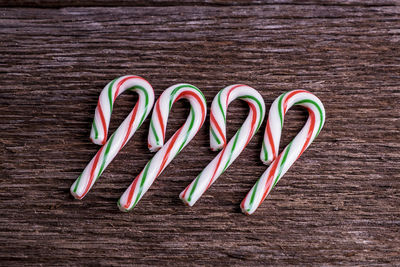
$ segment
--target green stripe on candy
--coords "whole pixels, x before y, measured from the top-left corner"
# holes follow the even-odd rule
[[[210,127],[210,131],[213,137],[219,145],[220,143],[221,145],[221,142],[215,132],[212,127]]]
[[[108,154],[112,145],[115,133],[110,137],[110,138],[107,145],[103,158],[102,164],[97,177],[96,178],[95,182],[96,182],[98,178],[99,178],[102,173],[103,172],[107,157],[108,157]]]
[[[250,200],[249,204],[249,208],[247,209],[248,213],[251,209],[253,205],[255,197],[257,190],[258,185],[260,180],[258,180],[254,186],[255,189],[252,194]]]
[[[135,85],[127,89],[128,90],[133,90],[137,89],[142,91],[144,93],[145,97],[145,105],[147,111],[148,101],[149,103],[149,97],[147,92],[145,88],[139,85]],[[111,83],[108,90],[108,95],[110,108],[110,112],[112,112],[113,107],[112,88],[116,80],[116,79],[111,82]],[[141,125],[144,120],[145,117],[147,112],[145,112],[140,121],[139,126]]]
[[[169,109],[173,108],[172,107],[174,95],[178,92],[177,91],[183,88],[187,87],[191,88],[195,90],[200,94],[204,101],[205,103],[206,101],[204,94],[196,87],[189,84],[184,84],[182,85],[181,85],[175,88],[174,89],[171,94],[172,97],[171,97],[169,105]]]
[[[185,145],[188,139],[189,135],[192,130],[195,119],[195,113],[193,109],[194,108],[191,108],[191,112],[192,116],[191,117],[191,121],[187,132],[186,133],[185,139],[184,142],[183,142],[178,150],[178,151],[175,156],[179,154]]]
[[[95,135],[95,139],[98,139],[98,131],[95,121],[95,119],[92,124],[92,128],[94,129]]]
[[[261,104],[258,100],[258,99],[250,95],[246,95],[241,97],[240,98],[240,99],[244,99],[247,98],[251,99],[256,102],[258,106],[261,113],[263,112],[263,109]],[[223,115],[225,122],[226,120],[226,119],[222,106],[220,99],[220,96],[221,90],[218,94],[218,102],[221,113]],[[219,145],[221,143],[212,127],[210,127],[211,133],[216,140]],[[262,121],[262,116],[260,116],[256,131],[256,133],[259,129],[261,125]]]
[[[194,89],[200,94],[206,104],[206,99],[204,95],[197,87],[190,85],[186,85],[186,86]]]
[[[222,90],[218,93],[218,104],[222,115],[224,119],[224,121],[226,121],[226,117],[222,106],[220,97]]]
[[[315,101],[308,99],[304,99],[306,100],[302,100],[295,103],[295,105],[300,104],[308,103],[312,104],[318,109],[320,116],[320,124],[316,135],[314,136],[316,137],[318,136],[322,128],[323,118],[323,113],[321,108]]]
[[[175,88],[174,89],[171,93],[171,95],[169,103],[169,110],[171,110],[172,106],[174,102],[173,102],[175,95],[176,94],[178,90],[182,88],[183,87],[179,86]]]
[[[141,86],[137,85],[134,86],[129,88],[128,90],[133,90],[137,89],[142,91],[144,93],[145,97],[145,112],[144,112],[140,121],[138,125],[139,128],[141,126],[143,122],[146,117],[148,107],[149,97],[147,92],[145,88]]]
[[[196,177],[196,178],[194,182],[193,186],[191,190],[188,198],[188,202],[190,202],[192,198],[192,196],[197,186],[199,179],[199,178],[201,175],[203,171]]]
[[[117,202],[117,206],[121,208],[120,198]],[[130,210],[122,209],[124,210],[120,209],[124,212],[128,212]]]
[[[241,128],[237,131],[237,132],[235,137],[233,145],[230,153],[229,158],[223,170],[223,172],[226,170],[231,160],[232,155],[234,150],[235,150],[238,138],[240,134]]]
[[[152,159],[150,159],[150,160],[146,166],[141,181],[138,194],[133,206],[129,209],[132,209],[135,205],[136,207],[136,205],[139,200],[143,190],[143,186],[145,182],[149,167],[151,165]]]
[[[110,84],[108,90],[108,96],[109,100],[110,112],[111,113],[113,108],[113,104],[112,89],[114,84],[117,79],[114,79]]]
[[[278,107],[279,115],[281,123],[281,128],[283,128],[283,117],[281,108],[282,106],[282,101],[284,97],[287,93],[287,92],[283,94],[282,94],[279,99],[278,102]]]
[[[74,192],[76,193],[76,191],[80,182],[80,181],[82,174],[78,177],[78,178],[76,182],[76,183],[75,187],[73,191]]]
[[[191,88],[197,91],[201,96],[205,102],[206,102],[204,94],[196,87],[188,84],[184,84],[174,88],[175,89],[171,92],[171,96],[169,104],[169,110],[171,110],[173,103],[172,99],[173,100],[176,93],[181,89],[187,87]],[[150,123],[150,125],[151,129],[155,137],[158,146],[159,142],[159,138],[156,131],[152,120]],[[191,128],[192,128],[194,120],[194,118],[193,116],[189,132]],[[181,149],[177,152],[179,153]],[[194,117],[194,114],[193,115]],[[185,141],[186,143],[186,140]]]
[[[264,157],[266,161],[268,158],[268,152],[264,141],[263,140],[262,147],[264,151]]]
[[[278,181],[281,175],[283,168],[284,165],[287,159],[288,153],[289,155],[289,151],[291,148],[292,142],[290,142],[286,148],[285,154],[284,155],[280,164],[279,174],[277,176],[271,189],[272,190]]]
[[[150,124],[150,126],[155,137],[157,145],[159,145],[159,138],[157,134],[154,126],[153,121],[151,121]]]
[[[260,113],[263,113],[263,109],[261,104],[258,100],[258,99],[253,96],[250,95],[246,95],[239,98],[240,99],[248,98],[251,99],[257,103],[258,107],[259,107]],[[255,133],[259,130],[260,127],[262,122],[263,116],[260,114],[261,115],[259,119],[258,125],[256,130]]]

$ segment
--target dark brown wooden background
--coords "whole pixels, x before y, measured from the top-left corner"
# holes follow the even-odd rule
[[[199,4],[194,1],[90,1],[83,3],[78,1],[28,0],[8,1],[0,0],[0,23],[0,255],[1,265],[127,265],[238,265],[245,266],[268,265],[278,266],[297,265],[316,266],[349,265],[400,265],[400,137],[400,3],[395,1],[293,1],[289,0],[263,1],[236,1],[230,7],[226,1],[209,1]],[[213,97],[221,88],[234,83],[245,83],[259,90],[268,107],[278,95],[292,89],[306,89],[316,94],[325,104],[327,116],[325,127],[317,139],[282,179],[272,193],[253,216],[244,216],[238,208],[241,200],[266,168],[258,158],[264,126],[237,160],[191,209],[183,205],[177,196],[216,154],[208,148],[208,121],[195,138],[169,166],[131,213],[121,213],[115,202],[152,156],[146,146],[148,120],[116,158],[83,201],[74,200],[69,193],[69,188],[99,147],[89,142],[90,128],[98,96],[105,84],[114,78],[127,74],[141,75],[152,84],[158,97],[165,88],[179,82],[192,83],[203,91],[210,106]],[[306,112],[296,108],[289,112],[285,125],[282,145],[286,145],[306,121]],[[133,107],[136,96],[128,94],[118,99],[111,125],[112,132]],[[229,107],[229,136],[233,135],[245,118],[248,108],[237,100]],[[169,137],[183,122],[187,114],[187,102],[175,104],[168,127]]]

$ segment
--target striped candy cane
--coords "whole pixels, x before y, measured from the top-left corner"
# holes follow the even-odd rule
[[[210,116],[211,123],[210,126],[210,145],[212,150],[218,150],[223,149],[208,165],[199,175],[180,195],[181,200],[190,206],[194,205],[201,196],[233,162],[240,154],[260,127],[265,115],[265,104],[261,95],[254,89],[245,85],[231,85],[220,91],[214,99],[212,104]],[[247,102],[250,108],[249,115],[241,127],[226,146],[226,114],[228,105],[237,98],[241,99]]]
[[[118,201],[119,208],[123,211],[128,211],[133,208],[147,191],[154,181],[181,150],[191,141],[203,124],[206,116],[206,101],[204,96],[200,90],[193,86],[188,84],[177,84],[166,89],[159,98],[156,103],[152,116],[148,140],[148,146],[151,151],[159,150],[147,164],[139,175],[135,179]],[[185,123],[168,141],[164,146],[166,126],[169,114],[173,104],[181,98],[187,99],[191,105],[189,116]]]
[[[78,199],[82,199],[88,192],[105,169],[138,129],[146,118],[150,112],[154,102],[154,92],[152,86],[144,79],[140,77],[131,75],[118,78],[106,85],[100,95],[96,109],[90,137],[95,144],[103,145],[71,187],[71,194]],[[139,97],[135,107],[110,138],[106,142],[109,124],[114,103],[117,97],[126,90],[131,90],[137,92]]]
[[[262,161],[266,164],[272,163],[249,192],[241,204],[241,208],[244,213],[249,215],[253,213],[263,201],[275,185],[307,148],[318,135],[323,127],[325,119],[325,110],[323,105],[317,97],[309,92],[304,90],[294,90],[283,94],[274,101],[270,109],[269,115],[264,138],[261,155]],[[281,134],[283,126],[284,117],[286,113],[293,105],[299,105],[305,107],[309,113],[309,117],[306,123],[302,129],[297,135],[285,148],[281,153],[277,156]]]

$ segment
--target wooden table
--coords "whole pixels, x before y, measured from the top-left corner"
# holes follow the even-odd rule
[[[226,1],[212,0],[199,4],[194,1],[90,1],[83,3],[78,1],[28,0],[8,1],[0,0],[0,128],[0,261],[3,266],[40,265],[141,265],[180,266],[203,265],[271,266],[400,265],[400,145],[399,141],[400,119],[400,5],[395,1],[316,1],[275,0],[264,4],[260,1],[236,1],[230,7]],[[88,138],[99,92],[111,79],[128,74],[140,75],[153,84],[157,98],[164,89],[176,83],[187,82],[199,87],[205,94],[209,108],[213,98],[220,89],[233,83],[245,83],[257,89],[263,96],[268,108],[278,95],[292,89],[306,89],[317,95],[324,103],[327,114],[326,125],[317,139],[288,172],[253,216],[244,216],[238,208],[241,200],[266,168],[258,158],[266,121],[246,149],[234,163],[191,209],[183,205],[177,196],[217,154],[208,148],[208,121],[195,138],[167,168],[131,213],[121,213],[115,202],[152,156],[146,145],[149,119],[118,155],[83,201],[73,200],[68,189],[98,149]],[[295,107],[286,117],[282,145],[287,145],[306,121],[307,112]],[[114,131],[131,109],[137,98],[134,94],[125,94],[117,100],[110,131]],[[232,136],[246,117],[247,105],[236,100],[228,109],[228,136]],[[175,104],[168,124],[167,137],[171,135],[184,121],[188,113],[188,103],[180,102]]]

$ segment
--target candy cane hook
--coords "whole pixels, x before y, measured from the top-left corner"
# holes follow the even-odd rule
[[[180,195],[183,202],[191,206],[195,204],[202,195],[234,161],[240,154],[260,127],[265,115],[265,104],[261,95],[254,89],[245,85],[232,85],[221,90],[213,100],[211,109],[210,118],[211,122],[210,126],[210,145],[212,150],[218,150],[223,149],[208,165],[199,175]],[[241,127],[226,146],[226,114],[228,105],[237,98],[241,99],[247,102],[250,108],[249,115]]]
[[[154,151],[159,150],[147,164],[139,175],[135,179],[121,197],[117,204],[122,211],[128,211],[133,208],[147,191],[155,180],[179,152],[191,141],[203,124],[206,116],[206,101],[204,96],[200,90],[193,86],[188,84],[177,84],[166,89],[159,98],[156,103],[152,116],[148,140],[149,150]],[[184,124],[168,141],[164,146],[164,141],[168,117],[172,106],[175,102],[183,98],[187,99],[190,102],[191,108],[188,118]]]
[[[78,199],[82,199],[88,192],[105,169],[142,124],[150,112],[154,102],[154,92],[152,86],[143,78],[136,76],[123,76],[112,81],[104,87],[100,95],[96,109],[90,137],[93,143],[103,145],[71,187],[71,194]],[[135,91],[139,96],[138,100],[134,108],[131,112],[106,142],[109,124],[114,103],[117,97],[122,93],[128,90]]]
[[[266,164],[272,163],[253,187],[241,203],[241,208],[244,213],[250,215],[254,212],[267,196],[272,189],[281,178],[308,147],[319,134],[324,124],[325,118],[325,110],[323,104],[316,96],[305,90],[294,90],[283,94],[274,101],[270,109],[264,140],[261,153],[261,160]],[[296,136],[285,148],[278,156],[279,144],[282,131],[285,113],[294,105],[299,105],[304,107],[308,110],[309,116],[307,121],[300,132]]]

